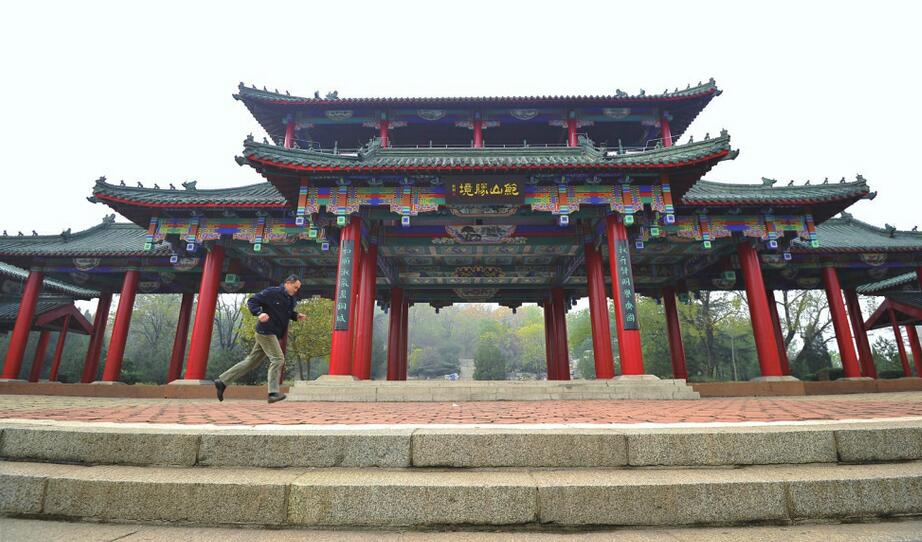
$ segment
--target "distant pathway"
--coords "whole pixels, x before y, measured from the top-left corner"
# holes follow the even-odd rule
[[[687,401],[614,400],[608,401],[544,401],[440,403],[375,403],[285,402],[270,405],[262,401],[230,400],[220,403],[215,400],[94,398],[15,395],[0,395],[0,419],[129,423],[247,425],[272,424],[286,425],[301,424],[319,425],[404,424],[608,424],[706,422],[754,422],[869,419],[909,417],[922,417],[922,392],[771,398],[716,398]]]

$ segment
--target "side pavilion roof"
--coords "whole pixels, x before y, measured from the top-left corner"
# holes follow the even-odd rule
[[[914,271],[905,273],[879,281],[862,285],[856,288],[857,293],[865,295],[874,295],[904,288],[908,285],[916,285],[914,289],[918,290],[918,277],[917,272]]]
[[[856,219],[848,213],[842,213],[841,217],[831,218],[816,228],[818,247],[810,247],[804,241],[796,240],[792,243],[792,249],[798,252],[922,252],[922,232],[914,231],[901,231],[889,225],[880,228]]]
[[[44,256],[67,257],[133,257],[170,256],[170,248],[164,245],[156,245],[153,250],[145,251],[144,246],[147,233],[145,229],[130,223],[114,223],[115,215],[111,215],[98,225],[76,233],[65,232],[55,235],[21,236],[0,236],[0,257],[25,257]]]
[[[48,278],[43,281],[42,291],[66,296],[76,299],[91,299],[99,296],[100,292],[90,289],[77,286],[69,283]],[[2,262],[0,262],[0,277],[13,281],[15,283],[22,283],[26,281],[30,272],[25,269]],[[7,292],[7,286],[4,282],[2,295],[10,295],[14,292]]]

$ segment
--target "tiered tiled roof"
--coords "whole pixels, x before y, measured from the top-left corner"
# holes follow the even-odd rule
[[[466,148],[382,148],[374,143],[354,153],[334,153],[300,149],[288,149],[268,143],[258,143],[252,137],[245,140],[243,157],[238,158],[239,164],[267,165],[292,170],[325,172],[332,171],[342,172],[453,171],[586,171],[662,169],[702,163],[736,157],[730,146],[730,136],[724,131],[719,137],[641,152],[622,154],[586,143],[573,147]]]
[[[556,108],[562,110],[582,107],[627,108],[644,106],[667,109],[672,117],[671,127],[674,138],[679,138],[709,101],[721,93],[713,79],[707,82],[657,94],[642,92],[633,95],[618,90],[615,94],[599,95],[490,96],[474,97],[380,97],[330,98],[293,96],[286,92],[270,91],[264,88],[260,90],[240,83],[234,98],[243,102],[262,127],[280,144],[285,128],[283,119],[293,111],[308,109],[323,110],[350,108],[366,109],[461,108],[482,109],[508,107],[525,108]]]
[[[339,98],[334,99],[302,97],[265,89],[260,90],[240,83],[235,98],[244,101],[251,100],[271,104],[351,106],[359,105],[412,107],[417,106],[430,107],[444,105],[462,106],[467,105],[566,105],[575,106],[583,104],[628,105],[642,103],[677,101],[716,95],[721,93],[713,79],[682,90],[667,91],[657,94],[629,94],[622,92],[609,95],[564,95],[518,96],[446,97],[373,97]]]

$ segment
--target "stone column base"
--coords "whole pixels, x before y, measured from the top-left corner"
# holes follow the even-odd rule
[[[874,379],[870,377],[843,377],[836,379],[836,381],[873,381]]]
[[[194,386],[198,385],[207,386],[214,385],[214,382],[212,380],[200,379],[178,379],[172,381],[167,384],[170,385],[189,385]]]
[[[90,384],[97,385],[127,385],[126,383],[117,381],[95,381]]]
[[[644,374],[640,375],[623,375],[617,376],[610,380],[616,382],[630,382],[653,381],[660,381],[660,378],[655,375],[649,374]]]
[[[749,382],[797,382],[801,381],[798,378],[788,375],[784,376],[763,376],[752,378]]]
[[[352,375],[320,375],[315,381],[323,383],[348,382],[354,382],[362,380]]]
[[[24,383],[28,381],[24,379],[16,379],[0,378],[0,383]]]

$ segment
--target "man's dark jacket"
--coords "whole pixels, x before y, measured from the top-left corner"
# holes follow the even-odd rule
[[[247,307],[255,317],[264,312],[269,316],[269,320],[265,322],[257,322],[256,332],[265,335],[275,334],[279,339],[284,337],[287,331],[289,321],[297,321],[299,315],[295,310],[296,300],[293,296],[289,296],[283,286],[267,288],[251,297],[247,300]]]

